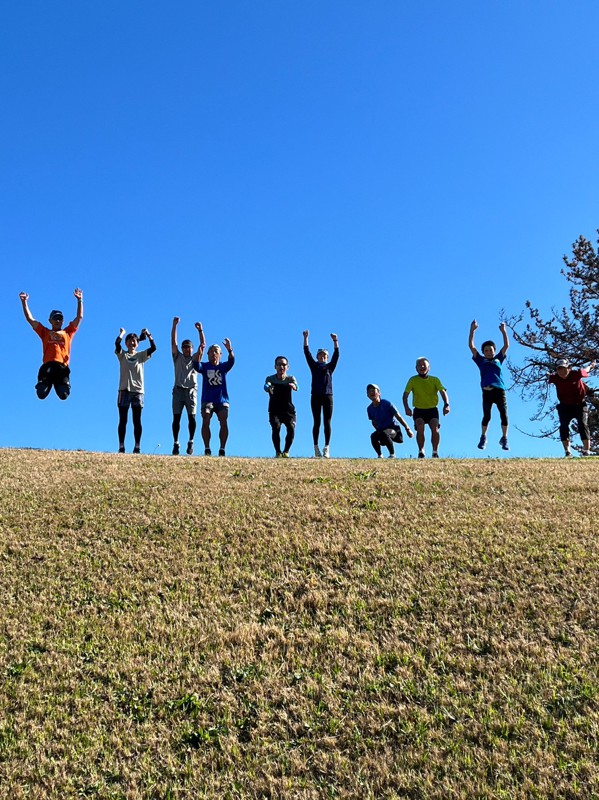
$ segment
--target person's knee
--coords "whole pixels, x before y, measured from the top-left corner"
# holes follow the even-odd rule
[[[418,433],[423,433],[425,428],[425,423],[423,419],[422,418],[418,418],[414,420],[414,424],[415,428]]]

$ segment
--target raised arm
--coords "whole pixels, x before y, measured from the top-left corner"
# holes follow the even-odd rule
[[[118,356],[122,351],[121,343],[122,339],[125,334],[125,329],[121,327],[115,341],[115,352]]]
[[[148,357],[150,357],[157,349],[153,338],[151,334],[148,330],[144,328],[140,335],[140,339],[145,332],[145,337],[149,341],[150,345],[148,349]]]
[[[202,358],[205,350],[206,343],[204,334],[202,324],[201,322],[196,322],[195,327],[198,332],[199,338],[199,343],[197,352],[193,355],[193,360],[200,362]]]
[[[505,322],[501,322],[499,326],[499,330],[501,331],[503,339],[503,345],[500,351],[504,357],[509,347],[509,341],[507,331],[507,326]]]
[[[303,330],[303,348],[305,357],[307,362],[310,367],[316,363],[310,351],[309,346],[309,330]]]
[[[228,353],[228,361],[234,362],[235,358],[230,339],[226,338],[223,340],[223,344]]]
[[[171,348],[173,356],[176,356],[178,352],[177,335],[177,327],[180,321],[179,317],[175,316],[173,319],[171,331]]]
[[[76,328],[78,328],[83,318],[83,293],[80,288],[76,288],[73,293],[77,301],[77,309],[75,318],[71,321],[70,325]]]
[[[473,320],[470,326],[468,345],[470,349],[473,356],[479,355],[474,343],[474,331],[478,328],[478,324],[476,320]]]
[[[24,314],[27,321],[35,331],[40,323],[34,319],[29,309],[28,304],[29,295],[25,292],[21,292],[19,296],[21,301]]]

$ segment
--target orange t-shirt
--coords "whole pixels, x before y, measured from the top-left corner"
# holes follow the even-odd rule
[[[36,332],[42,340],[43,348],[43,363],[52,362],[56,362],[68,365],[70,355],[71,341],[78,328],[71,323],[63,330],[55,331],[47,328],[39,322]]]

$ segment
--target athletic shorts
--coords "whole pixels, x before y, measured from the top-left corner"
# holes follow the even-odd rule
[[[134,408],[138,407],[143,409],[144,403],[144,394],[140,392],[133,392],[126,390],[119,390],[117,398],[117,407],[127,409],[131,407]]]
[[[191,387],[187,388],[179,386],[174,386],[172,394],[172,408],[173,414],[177,415],[182,414],[184,407],[190,415],[195,415],[197,411],[197,387]]]
[[[429,424],[433,420],[439,421],[439,415],[438,408],[433,408],[424,409],[416,408],[413,409],[413,420],[422,419],[425,424]]]
[[[229,403],[217,403],[210,402],[206,403],[202,403],[201,408],[202,414],[207,414],[211,415],[214,413],[218,414],[221,410],[229,408]]]

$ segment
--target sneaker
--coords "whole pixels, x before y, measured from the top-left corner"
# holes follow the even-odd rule
[[[211,456],[211,449],[209,448],[205,448],[204,455],[207,456]]]
[[[120,444],[118,449],[118,453],[125,453],[125,446],[124,444]]]
[[[564,457],[569,458],[573,457],[572,456],[572,454],[570,450],[566,450],[564,454]]]
[[[423,459],[425,458],[425,454],[424,451],[419,451],[418,456],[419,459]]]
[[[325,446],[322,453],[323,458],[330,458],[330,452],[329,447],[330,446],[326,445]]]
[[[138,444],[136,444],[133,449],[133,454],[140,454],[141,452],[140,445]]]
[[[172,455],[176,456],[180,454],[180,446],[178,442],[176,442],[173,444]]]
[[[318,445],[314,445],[314,456],[315,458],[319,458],[323,456],[322,455]]]
[[[283,456],[284,455],[280,452],[278,452],[277,454],[276,452],[275,458],[282,458]]]
[[[479,441],[478,446],[477,444],[478,449],[483,450],[486,448],[487,440],[486,434],[482,434]]]
[[[437,453],[436,451],[432,453],[432,458],[434,458],[438,459],[439,457],[438,451]]]
[[[499,442],[500,445],[504,451],[509,451],[509,447],[508,440],[506,436],[502,436]]]
[[[282,458],[288,458],[290,457],[288,452],[284,451],[281,455]]]
[[[194,449],[194,445],[193,441],[189,440],[186,451],[187,455],[193,455]]]
[[[592,452],[590,450],[586,450],[581,452],[581,456],[584,457],[588,457],[592,456]]]
[[[377,454],[377,459],[381,459],[383,458],[382,453],[378,453],[380,454]]]
[[[389,459],[395,459],[396,457],[394,453],[390,453],[388,456]]]
[[[225,449],[224,448],[220,448],[218,453],[219,457],[225,457],[226,455]]]

